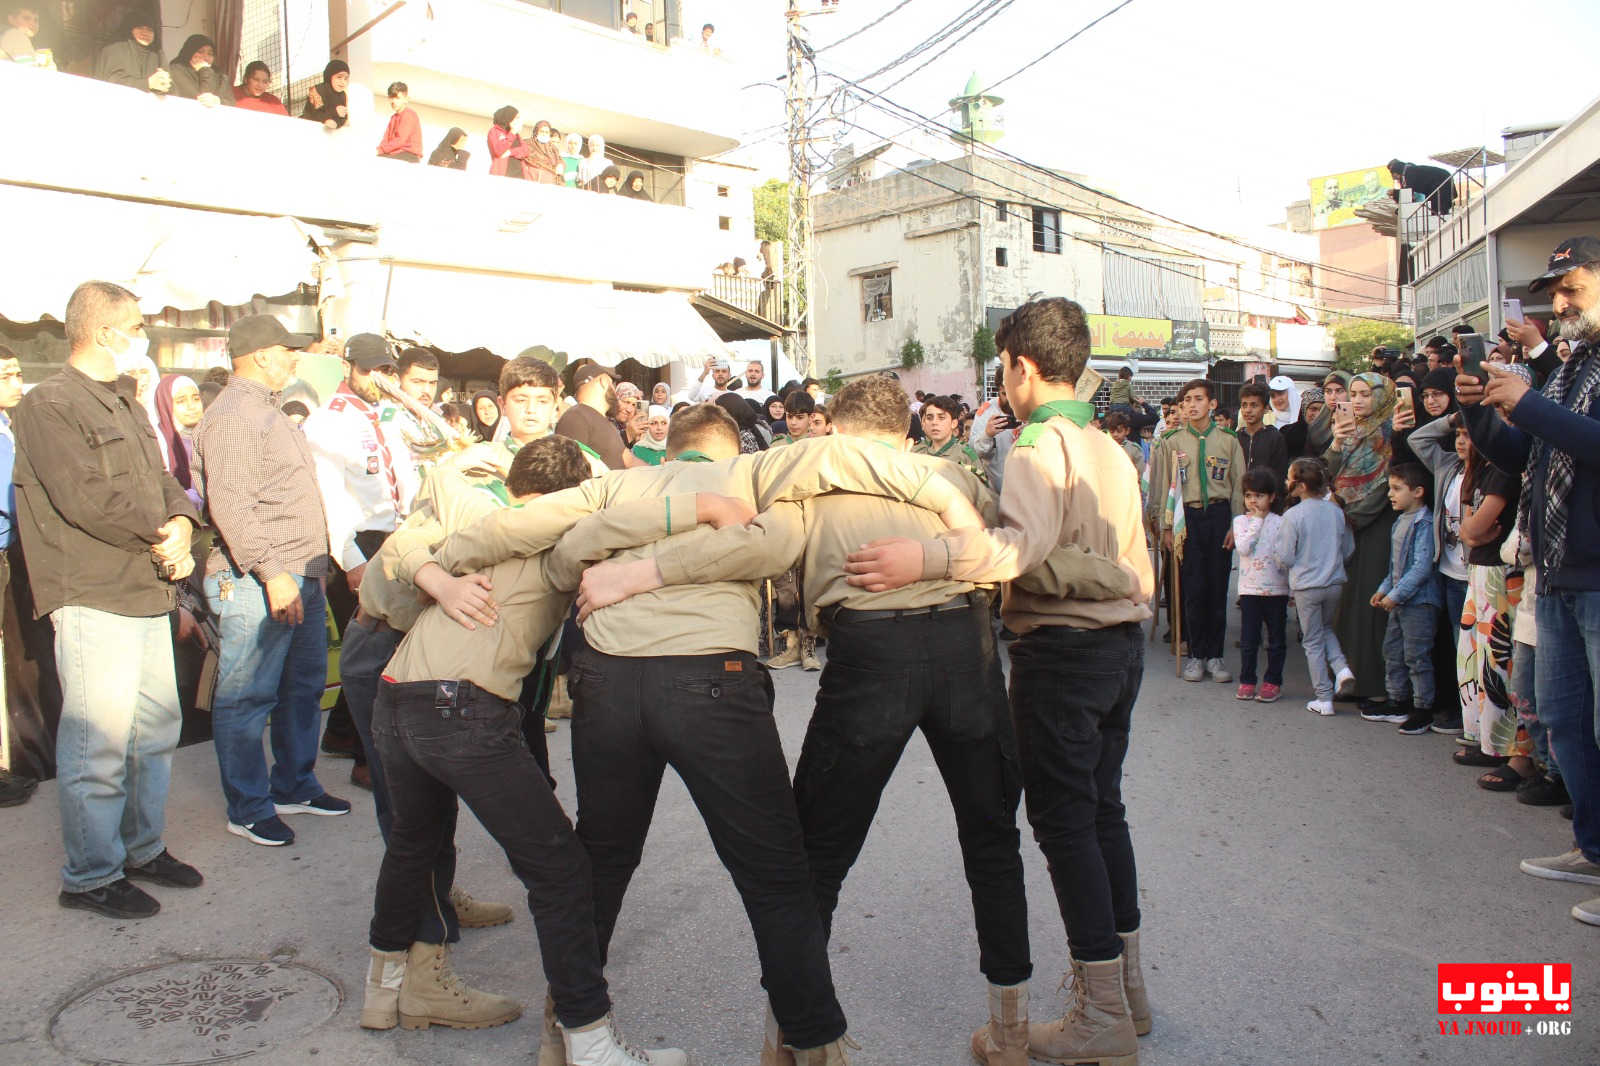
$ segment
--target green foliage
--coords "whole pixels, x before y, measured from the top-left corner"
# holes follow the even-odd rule
[[[845,381],[842,371],[837,367],[830,367],[822,380],[824,390],[830,397],[836,395],[843,388]]]
[[[971,357],[974,367],[977,386],[977,394],[981,397],[984,393],[986,373],[989,365],[998,355],[993,332],[986,326],[978,326],[974,333]]]
[[[900,367],[904,370],[911,370],[923,364],[925,360],[925,351],[923,345],[914,338],[907,338],[900,351]]]
[[[1363,372],[1370,369],[1370,357],[1373,347],[1388,347],[1402,349],[1414,339],[1413,331],[1401,325],[1365,320],[1350,320],[1335,323],[1333,330],[1337,354],[1335,364],[1338,369],[1350,372]]]
[[[790,185],[781,179],[770,179],[753,190],[756,239],[778,242],[786,242],[787,234]]]

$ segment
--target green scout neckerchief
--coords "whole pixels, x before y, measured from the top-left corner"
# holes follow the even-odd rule
[[[712,458],[703,452],[698,450],[687,450],[679,453],[674,457],[674,461],[689,462],[714,462]]]
[[[1027,424],[1019,434],[1015,446],[1020,447],[1034,447],[1044,425],[1052,417],[1064,417],[1082,430],[1093,418],[1096,411],[1091,403],[1073,400],[1059,400],[1043,404],[1036,408],[1030,417]]]

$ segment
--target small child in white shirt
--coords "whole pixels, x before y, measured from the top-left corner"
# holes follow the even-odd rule
[[[1282,532],[1283,518],[1271,511],[1279,489],[1275,473],[1266,467],[1249,470],[1243,480],[1245,512],[1232,519],[1233,543],[1239,557],[1238,591],[1241,614],[1241,664],[1236,699],[1271,703],[1280,699],[1286,653],[1286,625],[1289,590],[1287,565],[1274,554]],[[1258,690],[1256,668],[1262,625],[1267,630],[1267,660],[1264,676]]]

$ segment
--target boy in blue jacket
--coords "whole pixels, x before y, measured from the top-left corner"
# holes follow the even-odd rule
[[[1442,599],[1436,576],[1431,512],[1424,501],[1428,491],[1426,471],[1417,463],[1399,463],[1390,468],[1388,499],[1400,516],[1392,529],[1390,570],[1370,601],[1371,605],[1390,612],[1383,645],[1388,703],[1362,713],[1364,720],[1399,723],[1403,732],[1414,736],[1431,731],[1435,693],[1435,680],[1432,665],[1432,646]]]

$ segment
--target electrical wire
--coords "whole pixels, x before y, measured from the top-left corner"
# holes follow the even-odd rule
[[[854,31],[820,48],[815,49],[814,54],[819,54],[839,46],[872,29],[910,4],[913,0],[902,0],[898,4],[877,18],[871,21]]]
[[[894,88],[938,60],[968,39],[1000,15],[1012,4],[1015,0],[1004,0],[989,13],[964,33],[950,41],[946,46],[909,71],[904,73],[884,87],[884,91]]]
[[[985,88],[979,95],[986,95],[999,86],[1025,72],[1051,56],[1103,21],[1130,5],[1134,0],[1123,0],[1117,6],[1107,11],[1078,30],[1033,60]]]

